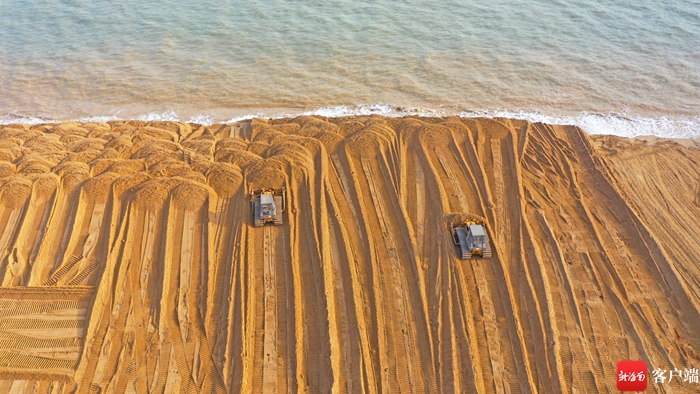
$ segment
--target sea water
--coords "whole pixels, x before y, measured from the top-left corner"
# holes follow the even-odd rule
[[[425,1],[411,0],[203,1],[165,0],[160,2],[80,0],[0,0],[0,123],[78,120],[143,119],[170,119],[202,123],[225,122],[255,116],[273,117],[306,114],[337,116],[349,114],[503,116],[583,126],[588,132],[627,135],[649,134],[672,137],[700,137],[700,1],[662,0],[553,0]]]

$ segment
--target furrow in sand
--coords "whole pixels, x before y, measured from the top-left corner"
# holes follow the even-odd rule
[[[334,273],[335,307],[338,312],[336,324],[338,328],[337,343],[340,355],[339,366],[341,373],[338,377],[338,393],[352,393],[355,386],[353,366],[358,364],[357,356],[360,350],[357,345],[357,338],[353,329],[357,324],[354,312],[349,305],[352,294],[346,287],[347,285],[343,279],[346,273],[344,269],[349,263],[346,253],[340,246],[342,232],[341,228],[342,224],[338,219],[339,215],[337,205],[332,199],[331,195],[326,195],[329,215],[329,232],[331,252],[332,269]]]
[[[24,208],[17,207],[7,208],[2,206],[2,216],[0,216],[0,223],[3,227],[2,235],[0,235],[0,250],[5,251],[10,250],[9,245],[14,241],[18,226],[22,223],[20,219]],[[5,252],[5,255],[1,261],[0,269],[4,272],[14,272],[12,271],[13,256],[9,253]]]
[[[638,298],[624,300],[626,314],[642,339],[640,345],[649,351],[650,361],[656,365],[671,364],[670,357],[668,353],[668,346],[664,345],[668,340],[665,332],[652,329],[656,321],[655,316],[664,315],[666,319],[673,320],[675,315],[667,313],[653,313],[653,309],[666,311],[677,310],[667,298],[660,298],[650,304],[646,294],[656,294],[669,292],[669,283],[675,277],[666,275],[667,281],[662,282],[652,279],[658,275],[657,266],[648,264],[648,262],[655,262],[659,257],[652,254],[646,241],[642,239],[643,235],[636,231],[638,227],[622,227],[617,224],[621,221],[631,224],[637,219],[628,215],[627,205],[618,200],[618,196],[598,171],[591,174],[596,180],[598,186],[590,190],[595,193],[604,193],[604,198],[610,201],[603,206],[609,208],[604,210],[596,207],[590,207],[593,217],[608,224],[593,233],[607,232],[607,236],[600,239],[612,239],[613,245],[608,241],[609,254],[613,255],[615,261],[628,261],[627,265],[622,266],[612,265],[612,273],[620,278],[618,283],[625,282],[627,289],[636,287],[635,293],[639,294]],[[575,148],[579,149],[579,155],[590,161],[590,157],[585,146],[574,144]],[[681,325],[675,322],[676,327]],[[667,287],[666,291],[661,286]],[[634,287],[629,284],[634,283]]]
[[[101,323],[99,327],[95,327],[94,336],[88,337],[93,343],[90,357],[86,359],[85,382],[81,387],[87,392],[87,387],[94,386],[104,388],[108,387],[115,378],[124,339],[124,329],[127,319],[127,313],[123,313],[124,309],[125,297],[128,304],[131,291],[129,283],[129,269],[131,265],[130,255],[132,250],[134,232],[136,232],[135,223],[137,215],[131,215],[133,206],[128,206],[119,234],[126,242],[120,243],[118,251],[113,254],[114,258],[108,265],[114,272],[114,277],[107,276],[103,279],[114,281],[106,287],[102,287],[108,294],[98,294],[98,299],[105,304],[102,310]]]
[[[430,187],[431,191],[427,190],[428,185],[433,185],[433,178],[426,179],[422,164],[417,154],[413,154],[414,159],[409,167],[409,171],[416,173],[417,181],[415,186],[409,185],[409,208],[415,206],[415,214],[411,215],[410,209],[408,218],[416,229],[417,257],[419,269],[424,270],[427,286],[430,290],[427,294],[429,330],[433,333],[431,347],[434,353],[435,365],[446,365],[441,369],[435,369],[435,383],[441,392],[452,389],[459,391],[460,383],[460,376],[453,366],[465,360],[455,360],[454,348],[455,344],[454,338],[450,337],[453,332],[450,328],[450,324],[443,323],[451,320],[451,309],[450,284],[448,278],[452,268],[450,254],[452,250],[452,241],[444,239],[445,229],[445,223],[442,215],[429,215],[426,206],[427,202],[439,195],[444,198],[444,193],[436,192],[435,189],[443,190],[439,187]],[[447,368],[452,363],[453,368]]]
[[[411,391],[407,368],[410,363],[404,346],[397,346],[397,331],[401,329],[401,336],[406,332],[406,327],[395,327],[399,324],[393,318],[393,312],[401,313],[397,304],[399,295],[395,294],[395,285],[391,281],[391,267],[388,263],[389,257],[377,241],[373,239],[374,250],[377,255],[374,263],[378,265],[377,278],[381,304],[388,303],[386,307],[382,308],[380,324],[385,327],[384,338],[386,344],[384,360],[379,361],[383,363],[382,378],[382,384],[386,389],[407,392]],[[385,214],[383,204],[377,202],[377,193],[374,175],[363,159],[361,165],[364,177],[367,181],[369,186],[368,190],[369,196],[363,198],[364,202],[373,204],[373,210],[381,225],[387,225],[381,220]],[[388,234],[386,228],[380,228],[383,238]],[[392,263],[396,264],[395,259]]]
[[[82,359],[76,374],[76,380],[81,383],[77,392],[86,393],[94,387],[100,389],[98,384],[103,380],[103,372],[106,368],[106,364],[109,356],[103,352],[103,346],[114,331],[110,328],[112,308],[115,298],[113,290],[119,271],[115,269],[121,266],[117,263],[125,257],[121,242],[119,250],[112,250],[105,263],[105,270],[99,284],[91,314]],[[125,239],[128,229],[128,215],[124,214],[121,219],[116,221],[119,225],[113,227],[110,233],[114,238]],[[124,211],[129,212],[133,207],[129,204]],[[113,212],[113,219],[116,213]]]
[[[455,376],[455,384],[454,391],[484,393],[486,389],[481,368],[481,353],[476,333],[476,326],[473,321],[475,314],[471,307],[468,285],[464,278],[466,271],[463,263],[454,257],[447,257],[446,260],[451,261],[454,266],[450,271],[450,284],[452,295],[451,299],[450,334],[452,342],[452,369]]]
[[[430,244],[430,239],[431,235],[429,231],[426,231],[426,206],[427,202],[426,198],[426,179],[424,171],[416,153],[412,153],[412,166],[409,166],[410,171],[415,174],[415,186],[408,185],[408,210],[411,223],[415,226],[414,231],[416,235],[417,249],[420,256],[426,256],[430,254],[428,247]]]
[[[504,171],[500,149],[500,140],[495,138],[486,141],[482,152],[487,162],[493,166],[494,172],[487,175],[494,178],[490,181],[492,202],[496,206],[492,212],[493,218],[490,222],[491,226],[487,228],[493,250],[493,257],[488,260],[476,262],[473,267],[476,278],[487,336],[488,350],[491,360],[490,365],[493,375],[495,390],[500,391],[520,390],[520,383],[509,378],[517,367],[512,352],[512,343],[509,331],[511,324],[503,324],[509,323],[510,311],[506,306],[508,304],[507,289],[501,288],[508,285],[507,276],[505,279],[500,268],[509,263],[512,257],[509,252],[513,246],[508,242],[511,223],[503,205],[504,194],[502,179]]]
[[[206,327],[212,338],[215,358],[218,362],[227,389],[231,391],[241,390],[242,376],[243,344],[246,338],[243,334],[245,288],[244,283],[246,264],[244,250],[247,231],[246,221],[249,217],[247,206],[243,201],[243,193],[240,189],[234,196],[227,198],[219,196],[217,200],[215,218],[215,231],[210,231],[214,238],[214,249],[210,255],[214,257],[214,265],[209,268],[209,283],[211,296],[208,302]],[[227,324],[220,324],[223,320]]]
[[[75,285],[82,284],[82,280],[87,277],[95,266],[99,265],[100,260],[105,257],[103,253],[95,253],[95,246],[99,241],[99,237],[102,233],[102,224],[104,217],[106,207],[104,203],[95,203],[93,204],[88,204],[90,214],[85,216],[81,228],[80,240],[75,244],[73,256],[82,256],[83,258],[73,265],[72,269],[67,270],[63,276],[57,278],[58,284],[62,284]]]
[[[228,314],[228,303],[223,301],[230,297],[229,292],[234,292],[231,278],[234,264],[230,256],[233,252],[234,247],[231,243],[231,235],[227,231],[230,225],[230,220],[228,208],[230,199],[213,193],[210,200],[210,209],[208,213],[207,241],[207,262],[206,293],[204,309],[204,321],[205,331],[210,338],[213,350],[212,354],[218,369],[222,376],[226,387],[230,389],[230,378],[228,374],[228,362],[225,356],[228,345],[228,338],[226,334],[231,323]],[[223,324],[215,324],[215,320],[227,323]]]
[[[201,206],[188,207],[186,211],[190,216],[189,225],[189,231],[185,233],[191,241],[192,254],[189,277],[190,283],[190,290],[187,294],[186,298],[189,327],[191,327],[188,350],[192,356],[192,367],[191,374],[197,385],[197,390],[201,392],[225,392],[225,386],[220,371],[216,366],[213,354],[213,347],[209,337],[206,332],[204,317],[206,313],[205,304],[201,299],[202,293],[206,294],[209,262],[207,247],[209,234],[206,225],[206,221],[201,219],[208,214],[208,200],[204,200]]]
[[[26,244],[30,248],[27,257],[28,266],[25,275],[24,282],[28,285],[34,285],[33,281],[35,276],[33,272],[40,272],[44,266],[44,261],[37,260],[43,245],[48,230],[49,222],[53,208],[56,203],[57,192],[55,188],[49,196],[45,192],[41,193],[36,192],[38,182],[35,182],[32,197],[33,199],[35,193],[40,194],[35,200],[38,200],[36,208],[38,210],[35,222],[31,225]]]
[[[500,333],[498,328],[499,324],[492,296],[493,292],[487,279],[483,264],[478,263],[471,265],[472,269],[471,274],[475,280],[476,290],[473,292],[479,296],[475,298],[479,301],[478,308],[482,312],[483,326],[479,331],[485,338],[481,346],[485,351],[487,356],[483,361],[484,380],[491,383],[487,385],[487,392],[505,392],[507,389],[504,382],[505,372],[505,365],[501,343]]]
[[[404,296],[409,299],[416,330],[412,333],[419,346],[414,351],[419,359],[422,366],[422,374],[416,375],[416,384],[428,391],[437,391],[436,364],[436,348],[432,330],[430,329],[428,294],[426,288],[425,267],[420,254],[416,248],[416,235],[410,230],[410,220],[406,209],[401,206],[395,189],[395,193],[389,193],[390,201],[394,215],[390,216],[399,230],[397,245],[404,250],[408,264],[403,265],[401,272],[408,286],[404,288]],[[386,166],[379,166],[383,171],[386,177]],[[414,283],[418,285],[409,285]]]
[[[276,264],[274,245],[276,241],[269,226],[262,228],[263,232],[262,256],[264,293],[262,302],[264,303],[264,330],[262,385],[262,392],[269,393],[273,393],[277,391],[278,385],[278,352],[277,345],[278,329],[277,312],[278,312]]]
[[[77,197],[74,203],[75,211],[71,216],[69,224],[65,229],[62,245],[62,253],[58,256],[63,256],[64,260],[51,275],[44,285],[64,285],[76,276],[81,269],[90,264],[85,262],[85,258],[92,252],[100,233],[101,224],[106,205],[102,202],[98,203],[93,196],[77,191],[73,194]]]
[[[276,363],[277,372],[276,381],[276,389],[278,393],[285,393],[290,392],[289,380],[294,378],[294,375],[291,362],[292,360],[289,343],[294,344],[293,335],[294,331],[293,320],[289,318],[292,308],[293,295],[288,286],[289,266],[290,259],[288,245],[288,227],[275,227],[273,231],[275,238],[274,260],[271,263],[271,269],[274,269],[274,280],[276,284],[274,296],[277,303],[276,317],[277,321],[277,331],[276,333],[277,341],[275,345],[277,354]]]
[[[392,214],[396,211],[384,202],[378,181],[385,178],[379,177],[368,160],[363,160],[362,166],[370,187],[371,198],[375,207],[384,240],[386,257],[381,259],[384,263],[383,272],[390,278],[388,283],[392,283],[396,293],[392,294],[390,289],[386,296],[395,297],[396,305],[389,310],[390,314],[397,313],[396,317],[391,319],[396,347],[394,351],[397,362],[397,374],[400,390],[421,391],[426,389],[426,384],[432,387],[435,383],[431,362],[425,362],[431,359],[431,348],[428,337],[421,330],[426,330],[424,320],[420,318],[422,309],[420,303],[416,304],[416,288],[411,289],[410,283],[417,283],[409,279],[413,274],[413,269],[410,264],[412,258],[410,253],[402,242],[394,240],[392,233],[397,225],[397,218]]]
[[[450,198],[450,208],[451,208],[458,212],[468,212],[469,202],[463,187],[460,183],[451,163],[448,160],[445,154],[442,150],[435,148],[435,154],[445,174],[447,175],[448,183],[451,187],[451,191],[447,192]]]
[[[55,230],[52,247],[42,257],[47,260],[46,268],[48,272],[45,273],[48,277],[51,273],[51,280],[59,280],[53,275],[57,271],[64,267],[64,261],[74,257],[68,254],[69,247],[71,243],[72,238],[75,243],[81,232],[81,228],[76,228],[83,213],[81,209],[81,202],[79,190],[74,189],[69,193],[66,191],[62,198],[66,198],[68,202],[62,206],[62,210],[57,223],[53,223]]]
[[[153,327],[149,324],[148,301],[144,295],[149,283],[143,280],[144,275],[146,279],[152,267],[147,262],[152,260],[153,231],[155,226],[155,214],[151,211],[140,211],[134,223],[135,232],[133,236],[145,242],[141,243],[133,243],[130,259],[132,263],[128,272],[130,289],[131,315],[127,328],[130,333],[127,338],[131,340],[133,346],[129,350],[130,359],[129,366],[133,374],[140,370],[149,369],[147,346],[149,333],[150,335]],[[147,390],[148,379],[139,379],[135,385],[140,390]],[[133,382],[134,376],[124,376],[125,380],[120,383],[124,389]]]
[[[572,347],[573,354],[584,356],[575,357],[574,376],[579,381],[572,383],[577,387],[582,387],[590,391],[596,391],[600,388],[594,375],[583,371],[594,371],[600,376],[604,374],[600,364],[596,366],[592,363],[596,358],[592,354],[599,354],[595,347],[595,338],[592,331],[586,331],[591,324],[588,313],[581,311],[587,306],[586,295],[594,295],[596,286],[592,281],[592,275],[586,268],[580,257],[580,251],[585,251],[587,247],[579,242],[578,233],[579,225],[575,224],[579,210],[576,210],[576,203],[580,193],[577,176],[573,166],[578,162],[577,157],[565,144],[558,140],[551,143],[555,148],[550,151],[551,158],[561,164],[553,170],[558,172],[561,181],[564,185],[555,192],[569,191],[572,195],[569,200],[574,203],[572,208],[563,203],[559,208],[557,219],[564,223],[557,223],[564,229],[568,228],[570,236],[572,242],[562,244],[550,233],[546,229],[551,227],[542,227],[549,239],[550,251],[554,251],[550,261],[554,263],[554,270],[558,273],[557,277],[565,279],[563,284],[567,300],[566,305],[572,309],[566,311],[565,319],[565,323],[562,327],[566,327],[570,338],[567,343]],[[548,168],[547,164],[543,163],[541,167]],[[551,137],[549,133],[542,133],[546,135]],[[561,197],[563,202],[566,198]]]
[[[346,306],[349,335],[354,336],[354,340],[348,341],[349,346],[357,346],[357,352],[349,351],[347,355],[348,359],[354,361],[348,364],[354,367],[353,373],[346,375],[353,378],[348,384],[348,391],[353,392],[358,388],[366,392],[377,392],[379,382],[376,377],[375,371],[379,368],[379,361],[377,355],[377,348],[373,345],[377,340],[376,336],[371,335],[373,324],[372,305],[369,301],[373,295],[372,287],[366,284],[366,279],[372,280],[373,276],[366,277],[363,273],[366,268],[366,252],[363,245],[367,242],[367,238],[361,238],[362,226],[357,214],[362,208],[355,208],[353,195],[349,193],[350,184],[338,156],[331,155],[332,165],[338,177],[337,182],[343,191],[342,197],[335,193],[336,199],[331,201],[331,212],[337,209],[338,215],[335,220],[337,226],[333,227],[333,233],[338,233],[340,238],[334,237],[333,242],[344,247],[338,251],[345,255],[346,264],[340,264],[343,271],[344,289],[346,289],[347,299],[352,303]],[[350,387],[356,387],[353,391]]]
[[[169,369],[168,375],[177,374],[182,389],[192,392],[196,391],[196,384],[192,376],[191,362],[188,358],[187,345],[187,336],[189,329],[187,321],[187,315],[183,312],[185,295],[181,287],[183,264],[181,252],[182,243],[188,241],[182,239],[186,215],[183,210],[177,209],[171,197],[166,205],[167,211],[166,243],[164,261],[163,292],[161,302],[162,312],[160,326],[166,329],[172,341],[172,356],[177,370]]]
[[[306,387],[312,392],[329,392],[331,385],[331,378],[330,361],[330,348],[327,323],[328,319],[323,288],[323,274],[320,266],[322,263],[314,234],[316,230],[311,215],[307,214],[299,215],[298,222],[299,226],[295,229],[298,241],[298,257],[300,261],[301,289],[304,303],[303,313],[305,365],[306,373],[300,382],[300,387]],[[299,212],[308,212],[309,207],[317,203],[311,195],[308,184],[305,188],[302,183],[295,194],[299,200],[308,202],[300,204]],[[328,373],[323,375],[322,371]]]
[[[467,213],[473,198],[465,193],[464,186],[455,172],[453,165],[447,155],[443,152],[444,147],[428,146],[424,143],[421,148],[431,173],[436,175],[432,189],[438,191],[429,194],[439,195],[442,203],[442,215],[426,215],[424,210],[422,216],[417,220],[426,228],[431,230],[424,232],[432,238],[426,245],[433,245],[427,249],[419,249],[428,261],[428,283],[435,283],[433,295],[430,321],[432,330],[437,331],[437,342],[441,347],[438,351],[438,359],[442,365],[452,365],[452,369],[444,368],[436,371],[443,391],[460,391],[462,377],[458,366],[469,361],[459,358],[458,344],[460,339],[464,340],[460,332],[455,332],[455,302],[459,304],[459,298],[454,298],[458,291],[452,279],[455,261],[451,236],[447,230],[447,222],[443,217],[448,213]],[[416,160],[416,167],[420,169],[423,165]],[[419,190],[418,194],[426,194],[425,190]],[[436,141],[425,141],[432,145]],[[424,176],[422,169],[419,176]],[[425,184],[418,184],[424,188]]]
[[[353,286],[358,304],[357,311],[360,333],[360,338],[363,342],[363,351],[361,361],[361,372],[367,391],[376,392],[390,390],[388,369],[390,360],[388,353],[387,338],[386,332],[389,328],[384,316],[382,300],[384,296],[381,286],[380,268],[375,262],[376,247],[371,236],[370,217],[371,202],[366,194],[366,188],[355,187],[365,180],[357,174],[362,170],[351,155],[355,153],[355,149],[346,147],[343,157],[348,168],[339,167],[338,171],[348,193],[349,209],[352,214],[354,226],[347,226],[349,238],[356,241],[349,244],[360,246],[352,249],[355,264],[351,272],[353,279]],[[351,184],[347,179],[353,179]],[[346,170],[350,175],[346,176]]]
[[[4,277],[3,282],[14,286],[21,285],[25,285],[31,273],[32,256],[35,255],[38,248],[37,236],[47,215],[45,211],[48,204],[45,193],[36,192],[35,187],[41,181],[35,181],[32,185],[32,190],[23,216],[17,224],[15,239],[16,247],[8,251],[6,268],[4,271]],[[0,236],[0,243],[7,239],[3,236]]]
[[[522,226],[525,219],[525,203],[523,193],[523,180],[519,164],[521,160],[514,150],[517,143],[514,139],[518,134],[513,129],[501,139],[491,140],[492,146],[494,173],[496,179],[495,186],[494,203],[498,206],[508,207],[507,209],[495,211],[500,212],[501,222],[505,225],[498,237],[510,241],[499,250],[499,258],[508,263],[496,268],[503,267],[497,275],[503,275],[509,285],[502,287],[502,291],[507,291],[508,297],[504,299],[506,308],[513,311],[507,315],[510,338],[513,345],[512,352],[516,360],[524,360],[515,364],[517,375],[522,376],[527,376],[528,380],[520,380],[521,386],[524,390],[527,382],[528,390],[534,390],[536,378],[533,369],[534,365],[530,361],[531,354],[528,350],[526,331],[529,326],[526,322],[527,317],[519,312],[521,307],[517,301],[522,298],[515,294],[522,294],[520,287],[524,282],[513,278],[521,278],[524,271],[521,261],[528,258],[532,252],[525,249],[524,231],[530,232]],[[561,160],[565,162],[564,168],[568,168],[569,154],[561,156]],[[568,177],[576,179],[569,170]],[[552,261],[562,261],[560,257]]]
[[[452,333],[449,340],[439,341],[448,347],[450,342],[462,343],[466,340],[469,345],[470,361],[476,363],[469,367],[470,363],[462,359],[452,359],[457,371],[462,370],[462,376],[466,377],[465,385],[475,384],[474,388],[479,387],[479,392],[489,392],[493,390],[494,373],[491,365],[480,365],[479,349],[484,347],[493,352],[501,352],[495,348],[496,342],[491,341],[492,347],[487,346],[488,340],[484,337],[477,337],[487,330],[475,328],[473,321],[474,315],[471,311],[471,301],[480,298],[467,296],[471,292],[463,279],[453,283],[451,272],[464,272],[464,268],[472,266],[475,262],[457,260],[451,237],[447,228],[447,222],[441,219],[442,215],[431,216],[430,234],[441,234],[433,238],[432,245],[437,239],[439,247],[432,247],[427,253],[435,257],[430,259],[430,270],[437,269],[437,283],[436,290],[443,288],[442,292],[437,293],[434,303],[440,305],[437,318],[441,323],[442,331],[449,330],[454,323],[455,305],[462,303],[460,310],[465,326],[470,326],[469,337],[464,338],[461,333]],[[438,190],[443,202],[443,215],[447,213],[463,213],[482,214],[482,205],[470,182],[472,171],[457,176],[456,170],[461,171],[468,167],[462,156],[456,157],[452,153],[460,151],[445,142],[436,147],[437,140],[429,139],[423,143],[423,151],[435,180],[434,190]],[[473,294],[479,294],[485,289],[483,284],[477,289],[475,283],[472,287]],[[443,353],[458,355],[453,348],[444,348]],[[484,385],[483,375],[490,377],[490,383]],[[475,278],[475,274],[470,267],[468,278]],[[485,309],[491,310],[492,304],[489,300]],[[443,368],[446,380],[448,372]],[[454,378],[455,385],[460,379]],[[479,310],[484,310],[484,306],[479,306]],[[479,377],[475,383],[474,377]],[[450,292],[456,295],[451,297]]]
[[[247,295],[245,303],[246,308],[244,358],[243,362],[242,391],[250,393],[258,393],[263,391],[264,345],[264,304],[263,300],[264,290],[264,266],[261,258],[264,235],[262,231],[254,231],[259,229],[250,229],[247,234],[246,241],[246,248],[247,252],[246,261],[247,269],[244,274],[245,275]]]

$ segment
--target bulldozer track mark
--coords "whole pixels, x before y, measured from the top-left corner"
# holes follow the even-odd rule
[[[4,318],[16,316],[45,315],[50,314],[54,314],[58,311],[84,311],[89,306],[89,302],[66,302],[56,301],[51,303],[43,302],[29,303],[25,302],[21,302],[20,305],[8,305],[5,309],[0,301],[0,318]]]
[[[415,230],[417,245],[417,249],[422,257],[427,255],[426,245],[429,245],[429,238],[430,234],[425,230],[426,212],[425,206],[426,202],[426,198],[425,185],[426,181],[423,167],[420,163],[417,154],[413,152],[413,168],[416,175],[416,180],[415,187],[407,186],[411,192],[407,193],[409,200],[411,195],[415,193],[415,203],[408,202],[409,208],[415,208],[415,216],[411,218],[411,223],[415,226]],[[409,215],[413,211],[409,209]]]
[[[317,270],[317,266],[320,262],[315,252],[314,241],[312,237],[303,232],[298,232],[299,256],[303,259],[300,265],[302,278],[301,283],[304,300],[303,316],[304,330],[304,345],[306,365],[305,382],[300,382],[300,387],[307,386],[311,392],[323,391],[321,387],[322,380],[321,371],[325,366],[320,361],[326,359],[321,357],[321,348],[326,346],[327,342],[322,344],[322,332],[319,316],[323,311],[319,309],[318,303],[322,300],[317,278],[322,277]]]
[[[369,161],[363,160],[362,167],[369,184],[370,198],[374,202],[376,213],[378,217],[389,261],[383,264],[383,270],[388,279],[381,282],[385,288],[384,293],[395,303],[386,310],[395,335],[388,337],[395,342],[393,352],[395,352],[397,367],[396,371],[400,390],[404,392],[411,392],[422,391],[413,373],[423,376],[422,362],[413,359],[416,352],[419,358],[421,353],[430,351],[428,345],[420,337],[415,341],[407,341],[406,337],[411,335],[411,328],[409,324],[412,319],[407,315],[413,308],[405,303],[411,299],[406,293],[404,281],[406,276],[403,270],[397,251],[398,246],[391,235],[392,229],[387,213],[387,208],[381,196],[376,176]],[[396,294],[386,289],[387,283],[394,284]],[[411,349],[411,343],[417,343],[420,348],[416,351]],[[393,316],[394,310],[398,312],[398,319]],[[394,326],[397,319],[399,324]],[[430,368],[429,364],[424,366]]]
[[[234,384],[241,377],[236,375],[242,373],[241,368],[232,369],[233,366],[238,364],[238,358],[242,351],[242,340],[238,341],[233,338],[242,338],[242,324],[234,324],[237,319],[243,320],[242,301],[244,297],[242,268],[243,253],[242,249],[244,228],[239,226],[235,230],[231,230],[229,238],[229,246],[226,250],[230,250],[230,256],[226,255],[222,258],[223,264],[223,270],[229,277],[229,286],[224,286],[225,282],[221,278],[217,284],[217,288],[221,290],[220,296],[222,305],[224,297],[229,294],[229,300],[226,304],[226,318],[228,322],[228,326],[220,341],[225,341],[226,346],[218,346],[219,339],[216,344],[219,349],[218,358],[222,363],[222,370],[228,390],[233,390]],[[244,216],[240,210],[233,210],[234,223],[239,223]],[[214,331],[215,321],[213,313],[209,323],[210,332]],[[217,279],[225,276],[219,275]],[[230,206],[233,201],[228,201]],[[233,264],[228,263],[233,260]]]
[[[251,279],[254,282],[249,284],[250,288],[255,292],[256,298],[250,312],[248,324],[250,324],[249,329],[253,330],[251,337],[253,342],[252,347],[253,354],[249,356],[252,358],[252,371],[254,374],[254,380],[248,382],[252,385],[247,389],[251,392],[262,393],[264,388],[264,363],[265,359],[264,355],[265,325],[265,308],[264,299],[258,300],[257,295],[264,297],[265,292],[264,273],[264,265],[265,261],[257,258],[254,260],[249,260],[248,263],[254,266]],[[257,232],[251,233],[252,244],[255,249],[259,250],[261,245],[264,241],[263,233]]]
[[[435,153],[444,171],[448,178],[450,184],[454,193],[456,194],[459,211],[464,212],[468,212],[468,208],[467,203],[469,200],[465,194],[456,174],[452,166],[442,150],[435,148]]]
[[[2,219],[6,215],[8,210],[10,211],[6,221],[0,224],[4,224],[2,235],[0,237],[0,250],[3,251],[10,250],[9,246],[12,241],[16,238],[15,236],[21,223],[20,220],[24,210],[24,208],[9,209],[4,207],[0,206],[0,213],[2,213]],[[4,269],[7,267],[1,267]]]
[[[49,279],[44,283],[44,286],[51,286],[56,285],[61,278],[78,263],[83,259],[83,256],[71,256],[66,263],[61,266],[57,271],[53,273]]]
[[[85,278],[87,278],[90,273],[92,273],[93,270],[99,266],[99,262],[94,260],[91,264],[86,267],[74,278],[66,285],[71,286],[72,286],[81,284]]]
[[[288,254],[287,235],[287,229],[279,231],[275,230],[274,231],[283,233],[279,244],[279,249],[284,253],[276,253],[274,263],[277,286],[276,291],[276,299],[278,300],[277,323],[277,334],[278,362],[277,391],[280,393],[286,393],[291,392],[289,380],[294,378],[291,359],[292,360],[289,342],[293,343],[293,325],[289,325],[288,318],[291,311],[290,302],[294,297],[288,285],[288,276],[290,272],[288,268],[290,259]]]
[[[497,252],[488,265],[489,281],[492,285],[493,306],[496,314],[509,324],[499,326],[498,331],[501,337],[502,355],[508,373],[528,378],[521,380],[510,380],[507,384],[510,391],[515,393],[519,392],[525,387],[530,391],[534,385],[534,380],[529,368],[527,356],[523,348],[524,341],[522,323],[518,314],[519,304],[515,293],[518,289],[519,282],[514,282],[511,278],[519,276],[518,261],[523,257],[522,244],[517,242],[506,243],[503,241],[521,239],[522,212],[520,208],[520,180],[513,168],[517,165],[513,147],[512,134],[508,133],[503,139],[489,139],[491,161],[494,170],[490,196],[495,206],[494,213],[494,224],[490,229],[490,239],[495,239],[491,246],[493,252]]]
[[[436,348],[429,322],[428,294],[424,291],[426,285],[421,255],[415,247],[415,235],[409,231],[410,220],[405,210],[400,208],[398,195],[395,195],[395,200],[394,218],[397,223],[395,228],[399,229],[403,243],[398,244],[406,249],[405,254],[409,255],[407,260],[402,260],[409,264],[402,267],[401,273],[406,283],[418,283],[418,286],[403,287],[404,295],[410,303],[411,311],[415,311],[416,318],[409,320],[415,323],[415,331],[409,331],[414,337],[408,336],[410,348],[413,342],[417,342],[418,347],[415,351],[422,367],[419,377],[413,377],[418,390],[437,391],[437,381],[435,368],[436,362]]]
[[[348,292],[342,273],[346,267],[342,267],[349,264],[349,260],[339,244],[340,235],[343,231],[343,224],[337,220],[338,210],[338,202],[334,200],[332,195],[326,195],[330,213],[329,218],[329,240],[331,248],[331,259],[334,278],[335,294],[333,301],[338,312],[336,316],[338,351],[340,351],[338,385],[340,393],[353,392],[354,383],[353,378],[354,374],[353,369],[354,365],[353,358],[357,356],[351,349],[356,346],[359,339],[354,337],[353,327],[357,327],[357,323],[351,325],[350,320],[356,319],[348,305]]]
[[[97,287],[89,286],[51,287],[27,287],[19,286],[17,287],[0,287],[0,305],[5,305],[3,299],[10,298],[12,303],[18,300],[55,300],[59,301],[68,300],[82,300],[93,295]]]
[[[457,265],[454,270],[451,270],[451,278],[454,288],[454,296],[459,318],[456,322],[462,329],[455,328],[453,335],[459,347],[459,354],[466,355],[458,361],[463,362],[467,362],[470,364],[466,371],[462,371],[462,390],[468,390],[463,387],[468,386],[475,392],[485,392],[486,390],[482,369],[480,369],[483,361],[481,359],[481,352],[479,348],[476,325],[474,321],[474,313],[470,301],[472,297],[470,290],[470,286],[464,278],[468,270],[461,265]],[[456,337],[464,335],[464,341],[459,341]],[[455,261],[453,257],[447,261]]]
[[[278,288],[276,270],[276,263],[274,246],[275,240],[270,227],[265,227],[263,237],[263,272],[264,294],[262,302],[264,303],[264,317],[263,374],[262,391],[268,393],[277,391],[278,385],[278,351],[277,347],[278,341],[278,328],[277,311],[278,305],[277,292]]]
[[[0,368],[12,368],[35,369],[55,369],[74,370],[78,363],[78,360],[68,360],[52,359],[21,354],[19,353],[11,353],[4,351],[0,351]]]
[[[85,319],[35,319],[14,318],[10,319],[0,319],[0,330],[11,329],[40,329],[63,328],[84,328],[87,323]],[[0,338],[2,338],[1,333]]]
[[[369,392],[376,392],[378,383],[375,374],[377,360],[372,355],[372,340],[377,338],[370,335],[372,315],[368,292],[363,288],[362,273],[365,256],[362,250],[358,250],[354,245],[361,244],[360,239],[361,226],[357,214],[358,210],[352,202],[352,197],[348,190],[348,186],[342,186],[343,196],[329,194],[331,207],[336,214],[334,219],[331,215],[331,221],[337,223],[335,227],[331,225],[332,236],[332,242],[338,246],[337,251],[345,257],[346,264],[338,262],[342,271],[343,285],[347,295],[346,313],[338,316],[347,318],[349,327],[347,333],[353,340],[346,342],[351,350],[347,350],[348,369],[354,372],[347,374],[347,392],[353,392],[359,389]],[[337,184],[344,185],[350,185],[337,155],[333,154],[330,158],[338,176]],[[340,233],[341,238],[336,237],[335,233]],[[350,221],[341,219],[352,217]]]

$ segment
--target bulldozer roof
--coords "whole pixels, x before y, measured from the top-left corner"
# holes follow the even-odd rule
[[[469,230],[473,236],[480,236],[485,235],[484,228],[482,225],[476,224],[472,224],[468,226],[469,228]]]

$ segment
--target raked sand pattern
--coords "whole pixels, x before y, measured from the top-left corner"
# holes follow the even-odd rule
[[[170,393],[174,392],[445,393],[615,392],[615,364],[622,359],[643,359],[654,369],[700,367],[700,152],[697,141],[635,140],[589,135],[577,128],[503,119],[344,117],[307,117],[274,120],[254,119],[228,125],[205,126],[170,122],[128,121],[1,126],[0,135],[0,393]],[[465,213],[484,217],[494,256],[489,260],[460,260],[447,226],[449,218]],[[286,187],[285,225],[253,228],[248,191],[262,187]],[[694,392],[696,385],[675,383],[664,386],[651,383],[648,391]]]

